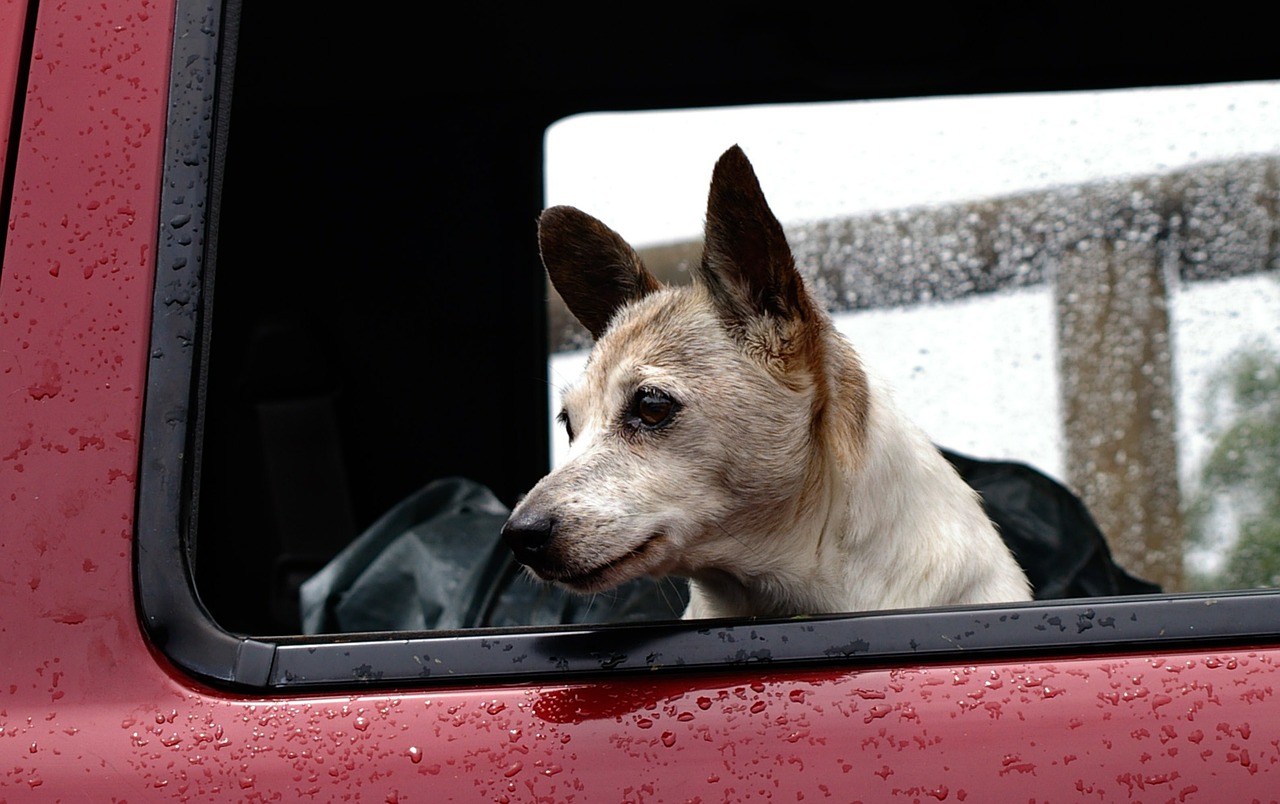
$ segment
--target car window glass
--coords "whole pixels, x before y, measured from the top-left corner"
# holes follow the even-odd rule
[[[546,204],[570,204],[598,217],[640,248],[649,267],[667,281],[683,282],[697,257],[706,185],[715,156],[735,142],[748,153],[811,285],[873,369],[889,379],[903,408],[941,445],[976,457],[1026,462],[1064,483],[1085,500],[1123,567],[1172,591],[1275,586],[1280,577],[1280,323],[1277,192],[1280,171],[1280,82],[1169,88],[581,115],[559,122],[546,134]],[[551,412],[559,411],[559,392],[583,370],[589,338],[553,295],[549,307]],[[552,420],[553,464],[563,461],[566,444],[563,429]]]

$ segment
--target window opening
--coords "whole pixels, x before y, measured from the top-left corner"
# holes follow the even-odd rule
[[[498,217],[509,221],[541,205],[536,174],[514,188],[509,177],[537,158],[536,131],[518,160],[502,162],[515,148],[500,104],[434,108],[443,120],[458,112],[477,115],[464,125],[414,129],[400,142],[386,137],[397,126],[368,120],[380,87],[362,84],[345,110],[328,88],[347,85],[347,63],[302,61],[308,81],[287,70],[263,69],[282,40],[311,41],[317,33],[294,36],[304,20],[289,12],[268,20],[265,6],[227,14],[239,31],[235,95],[220,206],[204,233],[209,132],[182,129],[211,119],[212,94],[185,90],[213,84],[216,45],[203,6],[181,3],[175,74],[172,113],[164,200],[167,216],[157,259],[160,266],[140,489],[138,546],[140,604],[151,638],[178,665],[212,682],[290,688],[438,679],[464,681],[722,668],[770,662],[773,667],[899,661],[946,656],[1167,645],[1189,640],[1243,641],[1275,637],[1267,596],[1225,595],[1206,607],[1201,597],[1149,597],[941,611],[868,613],[791,622],[665,623],[603,628],[551,625],[452,630],[437,616],[428,631],[407,620],[388,625],[395,633],[298,636],[291,595],[279,593],[319,567],[326,555],[297,555],[279,525],[282,509],[315,502],[309,523],[339,534],[367,529],[432,479],[455,473],[475,479],[505,505],[526,487],[545,459],[543,386],[513,411],[503,395],[457,396],[498,355],[527,367],[533,384],[546,357],[543,314],[528,302],[544,291],[531,241],[495,237],[482,251],[444,236],[457,216],[508,205]],[[1037,291],[1002,277],[990,294],[952,301],[923,280],[900,305],[861,313],[873,335],[910,330],[887,321]],[[907,231],[896,246],[924,249],[929,228],[893,203],[871,220]],[[714,140],[715,153],[737,140],[751,151],[773,205],[785,200],[768,157],[740,132]],[[200,292],[201,237],[217,236],[217,311]],[[449,160],[449,137],[492,138],[490,165]],[[478,581],[511,581],[510,564],[493,552],[474,561]],[[577,192],[558,198],[550,201],[576,204],[630,234],[630,225]],[[501,610],[501,601],[481,595],[460,606],[462,624]],[[875,294],[835,282],[819,285],[824,297],[855,302]],[[479,298],[508,326],[490,332],[463,301]],[[710,163],[693,150],[650,149],[699,163],[688,171],[704,186]],[[500,519],[488,496],[454,497],[460,509]],[[918,347],[909,362],[923,383],[943,366]],[[1190,215],[1180,244],[1216,243]],[[444,413],[461,404],[486,428],[457,427]],[[494,295],[490,266],[524,278]],[[1249,193],[1227,216],[1255,222]],[[423,220],[429,220],[431,272],[422,271]],[[1247,392],[1218,405],[1233,411],[1255,398]],[[192,452],[183,434],[192,426],[206,427]],[[191,360],[209,368],[193,392]],[[1264,269],[1242,272],[1270,280],[1274,256]],[[989,251],[1002,254],[1014,246],[998,238]],[[475,335],[459,343],[444,336],[462,330]],[[616,193],[613,178],[600,173],[598,184]],[[193,516],[187,491],[199,493],[199,510]],[[387,43],[386,53],[422,51]],[[310,453],[288,447],[310,438]],[[1034,273],[1035,249],[1021,257]],[[1274,157],[1272,145],[1249,153]],[[810,226],[817,214],[790,219]],[[535,333],[513,344],[513,331]],[[805,176],[806,191],[824,186]],[[192,343],[210,347],[193,358]],[[275,198],[263,188],[289,188]]]

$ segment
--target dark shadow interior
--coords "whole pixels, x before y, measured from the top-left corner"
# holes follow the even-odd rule
[[[542,193],[542,135],[561,116],[581,111],[1008,91],[1096,88],[1274,77],[1273,48],[1260,40],[1203,41],[1215,26],[1197,22],[1195,30],[1020,10],[1014,16],[948,11],[906,21],[893,15],[839,15],[751,6],[723,11],[686,6],[678,16],[650,13],[625,23],[574,19],[539,9],[459,13],[409,6],[380,11],[246,0],[241,12],[217,244],[215,304],[204,311],[211,328],[196,538],[198,592],[216,620],[232,631],[261,634],[297,631],[295,585],[386,509],[431,479],[460,475],[490,486],[508,505],[547,469],[544,285],[533,236]]]

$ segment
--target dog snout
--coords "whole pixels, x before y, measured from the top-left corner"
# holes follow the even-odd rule
[[[545,548],[553,538],[558,520],[554,516],[542,511],[532,510],[530,511],[518,511],[509,518],[503,527],[501,535],[518,560],[527,565],[539,563]]]

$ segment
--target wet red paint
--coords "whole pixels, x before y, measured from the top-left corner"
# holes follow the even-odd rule
[[[20,73],[22,52],[21,46],[27,11],[27,3],[23,0],[0,0],[0,177],[5,175],[8,152],[8,142],[11,125],[11,115],[14,105],[18,77]]]
[[[1273,797],[1280,741],[1274,694],[1280,651],[1273,647],[1221,652],[989,662],[984,664],[762,674],[757,667],[738,672],[525,687],[266,698],[231,695],[185,679],[149,646],[138,624],[132,592],[131,540],[154,249],[172,13],[167,3],[41,4],[14,187],[0,291],[0,546],[8,566],[0,591],[0,798],[81,798],[260,800],[301,798],[400,801],[474,798],[488,800],[956,800],[1210,800],[1226,789],[1241,800]],[[10,54],[23,4],[0,1],[0,54]],[[11,88],[16,66],[0,55],[0,103]]]

